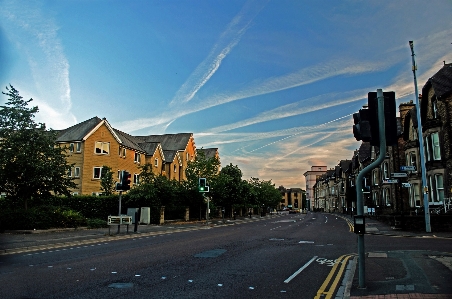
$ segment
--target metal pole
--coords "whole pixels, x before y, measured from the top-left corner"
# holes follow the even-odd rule
[[[416,69],[414,49],[413,41],[409,41],[409,43],[412,55],[412,69],[414,78],[414,82],[416,103],[416,108],[418,131],[419,147],[419,151],[421,167],[422,182],[423,188],[422,187],[423,195],[423,199],[425,219],[426,232],[431,232],[430,219],[429,209],[428,192],[425,163],[424,148],[422,132],[422,127],[420,111],[419,95],[418,91],[416,73]]]
[[[122,195],[122,191],[119,191],[119,209],[118,216],[121,216],[121,203]],[[118,232],[117,232],[119,235],[120,231],[120,224],[118,224]]]
[[[362,181],[365,175],[370,171],[382,163],[385,158],[386,154],[386,145],[385,128],[384,105],[384,97],[382,89],[377,89],[378,105],[379,138],[380,140],[380,151],[379,156],[376,160],[359,172],[358,177],[357,175],[355,186],[356,184],[357,206],[357,216],[361,216],[364,215],[363,193],[362,186]],[[358,241],[359,283],[359,288],[365,288],[365,261],[364,238],[364,234],[358,234]]]

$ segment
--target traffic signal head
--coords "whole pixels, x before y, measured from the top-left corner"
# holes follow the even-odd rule
[[[120,178],[121,190],[127,191],[125,190],[130,190],[130,186],[131,180],[130,182],[131,174],[129,172],[125,171],[121,171],[120,176]]]
[[[385,133],[386,145],[391,146],[397,143],[397,122],[396,113],[395,92],[383,92],[384,98],[384,111]],[[377,92],[368,92],[368,102],[371,132],[372,136],[371,145],[380,146],[379,135],[378,103]]]
[[[358,113],[354,113],[353,116],[354,122],[353,129],[353,133],[356,140],[359,141],[369,142],[372,140],[371,127],[370,121],[369,118],[369,110],[365,109],[360,109]]]
[[[199,178],[198,188],[199,192],[209,192],[209,186],[207,186],[206,182],[206,178]]]

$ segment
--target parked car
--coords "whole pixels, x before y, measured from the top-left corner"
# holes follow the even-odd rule
[[[296,208],[296,209],[289,210],[289,214],[300,213],[300,209]]]

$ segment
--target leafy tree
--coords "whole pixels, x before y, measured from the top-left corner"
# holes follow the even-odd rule
[[[112,172],[110,167],[109,167],[105,165],[102,168],[101,174],[102,174],[100,183],[101,187],[100,188],[103,193],[108,196],[111,195],[116,191],[115,184],[116,183],[113,177],[114,173]]]
[[[231,163],[221,169],[220,173],[213,181],[211,185],[212,186],[212,190],[211,194],[217,206],[221,206],[227,208],[227,211],[232,211],[232,207],[243,204],[244,197],[242,193],[242,171],[236,166]]]
[[[201,211],[204,204],[204,198],[202,193],[198,192],[198,182],[199,178],[206,178],[208,185],[212,185],[213,181],[219,174],[218,170],[220,166],[220,161],[216,157],[208,158],[205,155],[203,151],[198,151],[196,158],[194,161],[189,162],[185,171],[186,176],[187,180],[183,182],[183,186],[186,191],[189,195],[185,204],[193,208],[198,205],[200,212],[199,211],[200,220],[203,214]],[[214,190],[210,190],[209,189],[210,193]],[[205,195],[210,197],[210,194]]]
[[[56,133],[51,130],[46,130],[45,123],[35,123],[34,118],[39,110],[37,106],[27,107],[32,100],[25,101],[11,84],[3,94],[9,97],[4,105],[0,106],[0,192],[4,192],[11,202],[24,204],[25,209],[29,208],[28,203],[31,199],[49,195],[52,193],[70,195],[70,189],[77,187],[68,175],[72,165],[67,164],[65,149],[55,145]]]

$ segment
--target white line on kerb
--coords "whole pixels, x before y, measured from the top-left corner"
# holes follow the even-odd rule
[[[300,273],[315,260],[318,256],[314,256],[314,257],[298,270],[294,273],[288,278],[284,281],[284,283],[288,283]]]

